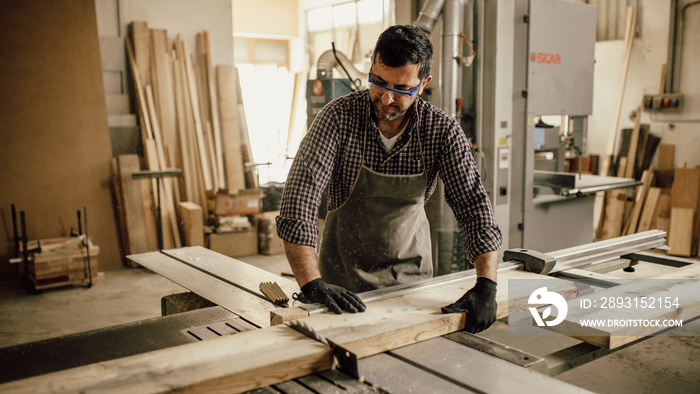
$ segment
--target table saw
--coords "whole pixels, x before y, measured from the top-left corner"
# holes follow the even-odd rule
[[[198,391],[257,392],[520,392],[523,386],[543,392],[581,392],[586,391],[551,377],[643,340],[655,331],[631,333],[575,334],[581,343],[541,357],[462,331],[466,313],[442,314],[439,307],[450,304],[474,285],[476,274],[471,270],[359,294],[368,306],[366,313],[334,315],[320,305],[291,302],[287,307],[276,304],[261,291],[260,283],[276,283],[288,298],[300,289],[293,281],[198,246],[128,256],[132,261],[175,282],[218,305],[211,307],[128,324],[0,349],[0,392],[70,392],[91,390],[153,392],[187,389]],[[684,278],[698,278],[700,263],[645,251],[665,246],[665,233],[656,230],[542,254],[522,249],[506,251],[498,272],[498,318],[507,320],[510,312],[527,307],[529,294],[518,294],[507,286],[511,280],[534,279],[546,282],[549,289],[565,295],[573,303],[591,287],[622,293],[628,284],[604,273],[646,261],[673,266],[680,285]],[[700,301],[695,294],[675,315],[688,321],[700,316]],[[36,363],[38,357],[47,362]]]

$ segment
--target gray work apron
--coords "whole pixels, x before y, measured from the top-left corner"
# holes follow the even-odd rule
[[[319,264],[322,277],[326,282],[341,286],[353,292],[361,292],[432,277],[433,272],[429,225],[424,209],[424,202],[427,180],[420,137],[416,131],[421,157],[423,173],[414,175],[387,175],[378,173],[365,166],[365,153],[367,141],[367,118],[365,124],[362,160],[360,169],[349,196],[343,204],[327,214],[323,238],[320,249]]]

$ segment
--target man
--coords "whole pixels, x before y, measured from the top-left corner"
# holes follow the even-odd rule
[[[343,96],[326,105],[317,116],[300,146],[284,188],[281,211],[277,219],[278,234],[283,239],[288,260],[302,291],[300,301],[322,303],[335,313],[365,311],[365,305],[355,293],[432,277],[432,264],[429,228],[423,205],[435,190],[438,174],[444,182],[446,199],[468,238],[467,254],[475,264],[478,277],[476,285],[455,303],[442,309],[445,314],[467,309],[466,331],[475,332],[486,330],[496,319],[496,267],[502,232],[493,217],[493,211],[478,173],[466,139],[458,123],[442,111],[418,97],[431,79],[432,45],[424,33],[414,26],[392,26],[380,35],[374,49],[369,77],[370,88]],[[318,257],[315,250],[318,235],[317,210],[326,187],[328,191],[328,208],[322,245]]]

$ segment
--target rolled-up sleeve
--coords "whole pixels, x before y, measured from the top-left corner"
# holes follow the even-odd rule
[[[445,197],[446,201],[453,211],[456,219],[465,233],[467,240],[465,247],[468,257],[472,262],[478,256],[484,253],[499,250],[502,242],[502,234],[500,226],[496,222],[490,201],[481,181],[479,173],[465,137],[458,125],[453,125],[445,135],[439,168],[440,174],[445,186]]]

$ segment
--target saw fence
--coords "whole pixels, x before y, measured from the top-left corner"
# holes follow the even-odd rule
[[[179,224],[198,222],[197,214],[205,220],[215,215],[212,208],[218,194],[236,197],[242,190],[259,188],[253,171],[246,171],[245,164],[252,161],[237,70],[233,65],[212,65],[208,31],[204,31],[196,35],[196,47],[191,54],[178,33],[172,41],[166,30],[149,28],[145,22],[133,22],[125,42],[131,74],[132,104],[138,115],[142,147],[138,156],[130,155],[121,156],[113,160],[113,184],[119,208],[124,255],[156,250],[157,221],[154,215],[154,207],[161,205],[163,248],[169,248],[192,244],[187,240],[201,238],[201,234],[192,234],[187,227]],[[181,170],[182,176],[178,178],[158,178],[142,181],[131,181],[132,174],[139,171],[162,171],[174,169]],[[160,202],[156,194],[159,181]]]

